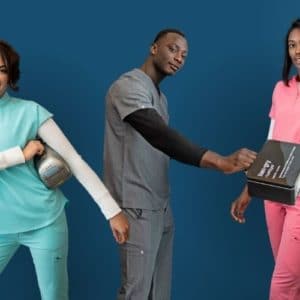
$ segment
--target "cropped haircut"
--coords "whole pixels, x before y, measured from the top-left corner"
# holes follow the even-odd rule
[[[153,44],[154,44],[160,39],[169,33],[175,33],[183,37],[184,38],[186,38],[184,33],[181,31],[177,29],[171,28],[167,28],[162,30],[158,33],[157,34],[152,43]]]

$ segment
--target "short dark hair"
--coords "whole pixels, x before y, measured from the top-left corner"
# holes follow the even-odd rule
[[[290,34],[293,30],[297,28],[300,29],[300,20],[299,18],[292,22],[292,23],[290,27],[287,32],[285,39],[285,46],[284,62],[282,72],[282,79],[287,87],[288,85],[289,87],[288,81],[289,83],[289,74],[291,69],[292,63],[292,61],[289,54],[288,39]]]
[[[7,69],[8,75],[8,84],[10,88],[16,91],[18,90],[18,88],[17,83],[20,77],[20,69],[19,71],[20,58],[18,54],[11,45],[9,45],[6,41],[2,40],[0,40],[0,54]]]
[[[180,30],[173,28],[167,28],[162,30],[158,33],[157,34],[152,43],[153,44],[155,43],[164,36],[169,33],[174,33],[178,34],[184,38],[186,38],[184,33]]]

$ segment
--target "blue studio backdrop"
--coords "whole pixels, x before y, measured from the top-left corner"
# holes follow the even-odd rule
[[[120,74],[134,67],[140,66],[147,55],[149,46],[156,33],[166,27],[180,28],[186,33],[189,43],[189,54],[185,67],[175,76],[164,81],[161,87],[168,98],[172,126],[197,143],[225,155],[243,147],[259,150],[266,138],[269,121],[268,116],[273,86],[280,78],[283,55],[284,35],[292,20],[296,18],[300,7],[299,0],[292,0],[285,3],[276,0],[230,1],[136,1],[95,1],[73,2],[55,0],[46,2],[30,1],[8,1],[1,3],[1,38],[12,44],[21,55],[20,97],[37,101],[55,114],[55,119],[78,151],[97,173],[101,176],[102,162],[104,115],[104,97],[109,86]],[[267,299],[273,260],[267,235],[261,199],[254,199],[247,213],[247,223],[241,226],[231,220],[229,212],[231,203],[240,192],[245,182],[245,174],[225,175],[209,170],[199,169],[172,161],[170,170],[172,199],[176,225],[173,277],[172,300],[255,300]],[[71,300],[114,300],[119,283],[119,269],[118,250],[107,223],[94,202],[74,178],[63,186],[63,190],[70,200],[67,209],[70,239],[69,266]],[[21,248],[12,259],[0,277],[1,300],[36,300],[40,298],[32,261],[28,250]]]

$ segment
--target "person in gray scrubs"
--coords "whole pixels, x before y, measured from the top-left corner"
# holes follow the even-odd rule
[[[127,215],[130,225],[130,235],[128,241],[120,246],[121,266],[121,287],[118,292],[117,300],[166,300],[170,299],[172,259],[172,250],[174,230],[172,214],[169,202],[169,181],[168,177],[169,159],[172,158],[184,163],[201,167],[212,168],[227,173],[233,173],[249,167],[256,157],[256,153],[246,149],[242,149],[226,157],[193,144],[168,125],[167,99],[159,87],[160,82],[167,76],[175,74],[184,64],[188,50],[187,40],[181,31],[174,29],[167,29],[158,33],[150,48],[150,52],[143,65],[124,74],[112,84],[107,94],[106,103],[105,137],[104,150],[104,181],[107,187]]]

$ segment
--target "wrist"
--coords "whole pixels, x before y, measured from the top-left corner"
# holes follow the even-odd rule
[[[25,161],[28,161],[29,159],[27,151],[24,149],[22,151]]]
[[[226,158],[220,155],[219,154],[216,158],[216,169],[220,171],[225,172],[225,165],[224,165],[226,161]]]
[[[121,211],[117,213],[108,219],[110,221],[112,221],[116,218],[121,214]]]
[[[248,190],[248,185],[246,185],[244,189],[244,192],[249,199],[250,201],[251,199],[251,197]]]
[[[209,168],[220,170],[222,170],[222,166],[224,161],[224,157],[214,152],[208,150],[203,156],[200,162],[200,167]]]

